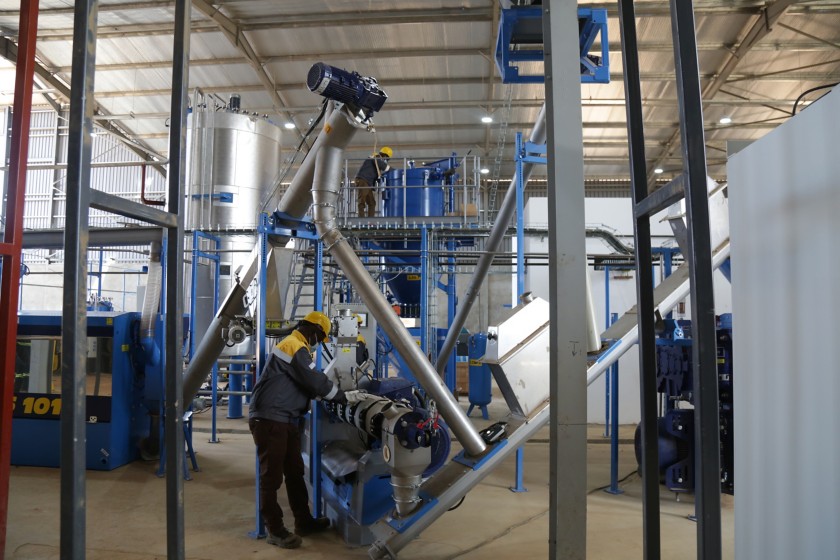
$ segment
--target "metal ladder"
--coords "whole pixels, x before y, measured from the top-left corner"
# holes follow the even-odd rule
[[[494,158],[494,164],[491,177],[488,204],[488,219],[491,213],[495,213],[496,209],[496,201],[499,184],[501,165],[503,158],[509,119],[510,117],[512,98],[512,84],[508,84],[506,92],[505,104],[503,108],[499,126],[496,151]]]
[[[288,315],[288,319],[293,322],[302,319],[306,313],[298,315],[298,308],[308,311],[315,308],[315,293],[314,284],[315,276],[313,267],[307,265],[305,254],[294,259],[292,269],[290,274],[295,284],[295,289],[291,309]]]

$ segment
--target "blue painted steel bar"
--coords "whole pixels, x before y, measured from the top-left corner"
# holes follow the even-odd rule
[[[429,327],[428,313],[429,285],[428,278],[429,270],[428,231],[425,225],[421,227],[420,282],[421,280],[420,292],[420,311],[419,315],[421,324],[420,335],[421,339],[420,344],[423,353],[428,356],[429,354],[428,325]]]
[[[608,379],[611,379],[612,388],[611,405],[612,426],[611,445],[611,471],[610,486],[604,491],[615,495],[625,493],[618,486],[619,436],[619,382],[618,378],[619,368],[619,363],[617,360],[611,367]],[[612,313],[608,324],[614,324],[618,319],[618,313]]]
[[[516,282],[517,289],[511,304],[515,307],[518,303],[518,298],[525,290],[524,277],[525,273],[524,258],[524,195],[523,162],[526,155],[522,140],[522,133],[517,131],[516,138],[516,231],[517,249]],[[524,448],[519,447],[516,452],[515,485],[509,489],[514,492],[518,493],[527,491],[523,484],[524,470]]]
[[[85,425],[86,389],[85,385],[87,345],[86,291],[85,286],[87,272],[88,224],[90,191],[91,135],[93,126],[94,82],[98,1],[88,0],[75,3],[68,142],[67,167],[63,308],[62,320],[61,451],[60,557],[70,559],[83,559],[86,551],[85,466],[86,430]]]
[[[321,412],[316,400],[311,406],[310,429],[310,465],[312,492],[313,514],[317,518],[323,515],[321,477],[321,455],[320,436],[318,427]],[[315,302],[314,307],[316,311],[323,311],[323,245],[320,240],[315,242],[315,275],[314,284]],[[319,345],[316,354],[316,368],[322,370],[322,353]]]
[[[644,141],[644,125],[634,2],[630,0],[619,0],[619,16],[624,66],[624,84],[629,145],[631,178],[634,209],[634,227],[637,277],[636,281],[637,295],[639,346],[639,372],[652,373],[656,369],[653,280],[651,270],[651,252],[650,221],[647,215],[639,215],[638,209],[648,194],[648,185]],[[640,375],[641,436],[642,440],[641,469],[643,484],[643,556],[645,560],[657,560],[661,557],[659,486],[657,399],[655,375]]]
[[[605,414],[604,437],[609,437],[610,433],[610,402],[611,380],[610,376],[605,377]],[[610,325],[610,311],[611,307],[610,300],[610,266],[604,266],[605,280],[605,326]]]
[[[243,396],[234,394],[234,392],[241,392],[243,388],[243,376],[246,371],[247,366],[243,364],[230,364],[228,368],[228,387],[231,392],[228,396],[228,411],[226,417],[229,419],[238,419],[243,417]],[[243,358],[243,356],[237,356],[237,358]]]
[[[267,273],[266,269],[268,246],[268,218],[267,214],[261,214],[258,229],[259,256],[258,277],[258,287],[259,291],[258,302],[258,316],[256,334],[257,338],[256,365],[257,376],[261,375],[268,358],[268,351],[266,343],[266,297],[265,290],[267,283]],[[256,538],[262,538],[266,536],[263,519],[260,510],[260,495],[259,490],[260,470],[258,458],[255,451],[255,478],[257,482],[255,492],[255,519],[256,523],[255,530],[251,535]]]
[[[456,247],[455,240],[450,238],[447,242],[447,248],[451,255],[448,259],[448,275],[446,287],[447,299],[447,326],[451,325],[454,320],[457,309],[456,304],[457,300],[455,264],[456,260],[454,254]],[[453,351],[448,359],[446,383],[450,390],[454,393],[456,389],[457,381],[457,373],[456,356]]]
[[[17,335],[17,312],[21,298],[21,273],[23,230],[23,219],[25,198],[32,96],[38,16],[38,0],[21,0],[20,5],[13,113],[6,112],[7,117],[11,116],[11,140],[7,148],[9,168],[6,197],[2,214],[6,219],[0,251],[3,257],[0,261],[0,363],[0,443],[0,551],[5,551],[8,510],[13,404]]]
[[[713,284],[713,273],[703,112],[693,5],[692,0],[670,0],[670,6],[680,121],[680,128],[683,165],[686,178],[686,209],[689,254],[685,255],[688,261],[691,286],[692,332],[692,359],[694,388],[695,502],[697,521],[697,557],[703,559],[720,559],[722,552],[721,534],[720,429],[716,341],[717,337]]]
[[[191,361],[195,351],[195,342],[196,336],[195,327],[196,305],[197,301],[196,296],[198,288],[198,265],[199,259],[207,259],[212,261],[214,265],[213,286],[213,310],[216,311],[218,307],[218,298],[220,267],[220,258],[218,253],[208,253],[200,250],[200,239],[206,239],[212,241],[217,252],[221,246],[221,238],[199,231],[193,231],[193,240],[191,279],[190,321],[189,356]],[[211,373],[212,408],[211,413],[211,428],[210,443],[218,443],[217,430],[217,404],[218,398],[217,394],[218,364],[214,363]],[[185,403],[184,407],[189,407],[192,403]]]
[[[184,529],[184,480],[181,474],[186,471],[183,388],[184,373],[183,360],[183,310],[184,214],[183,210],[186,175],[186,152],[187,84],[189,76],[189,67],[191,3],[187,0],[176,0],[175,5],[171,101],[170,110],[169,153],[171,157],[168,170],[167,209],[175,222],[168,224],[166,232],[166,270],[165,329],[167,342],[165,352],[165,383],[166,403],[165,426],[165,446],[170,458],[167,464],[166,481],[167,527],[167,556],[169,560],[183,560],[185,556]]]
[[[524,155],[522,141],[522,133],[517,131],[516,138],[517,162],[516,212],[517,264],[516,268],[517,284],[517,292],[513,304],[516,305],[519,296],[525,292],[525,273],[524,250],[524,182],[522,178],[522,158]]]

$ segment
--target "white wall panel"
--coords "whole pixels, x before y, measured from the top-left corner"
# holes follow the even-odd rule
[[[840,440],[836,437],[840,421],[840,347],[835,340],[837,314],[840,310],[840,219],[840,158],[836,157],[840,140],[840,91],[835,91],[733,157],[728,164],[733,272],[734,400],[736,493],[735,498],[735,549],[738,560],[785,560],[793,558],[840,558]]]

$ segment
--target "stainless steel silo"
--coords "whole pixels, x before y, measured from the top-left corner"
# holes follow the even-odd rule
[[[281,166],[281,129],[266,118],[241,111],[236,103],[214,109],[197,102],[192,106],[197,108],[188,117],[187,229],[205,232],[221,238],[219,298],[223,299],[232,286],[237,268],[245,262],[256,241],[256,230],[260,207],[277,182]],[[213,268],[208,261],[199,261],[198,271],[199,279],[195,296],[195,336],[200,339],[213,317]],[[288,272],[278,298],[269,308],[271,312],[267,320],[283,319],[282,309],[288,285]],[[250,354],[248,342],[230,349],[226,354]],[[192,236],[187,235],[187,255],[192,251]],[[210,242],[202,242],[202,250],[212,249]],[[290,251],[285,259],[290,267],[292,255]]]

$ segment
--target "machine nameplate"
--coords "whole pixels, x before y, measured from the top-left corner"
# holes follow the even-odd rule
[[[61,411],[62,401],[60,395],[36,393],[21,393],[13,395],[13,418],[23,418],[53,420],[59,420]],[[111,421],[111,397],[88,396],[86,404],[86,422],[91,423],[107,423]]]

